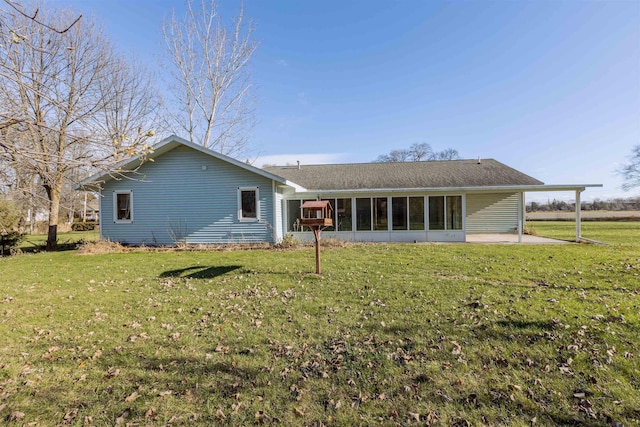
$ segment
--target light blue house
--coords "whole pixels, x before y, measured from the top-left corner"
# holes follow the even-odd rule
[[[469,233],[510,233],[522,236],[525,215],[524,194],[530,191],[575,191],[578,206],[581,192],[591,185],[548,185],[492,159],[395,163],[371,163],[336,165],[309,165],[257,168],[175,136],[171,136],[157,144],[145,163],[136,158],[119,164],[111,172],[92,176],[77,187],[100,192],[100,238],[136,245],[171,245],[182,242],[192,244],[206,243],[217,244],[235,243],[278,242],[289,232],[298,240],[312,239],[312,233],[299,225],[300,205],[307,200],[329,200],[334,210],[333,226],[325,229],[324,235],[342,240],[365,241],[465,241]],[[577,209],[576,239],[580,238],[580,215]]]
[[[100,225],[101,238],[128,244],[141,245],[172,245],[179,242],[202,243],[274,242],[282,235],[281,222],[274,207],[281,203],[276,190],[276,186],[287,186],[287,181],[260,169],[207,149],[178,137],[172,136],[160,142],[142,165],[137,158],[114,167],[114,172],[91,177],[79,186],[84,189],[99,189],[101,218]]]

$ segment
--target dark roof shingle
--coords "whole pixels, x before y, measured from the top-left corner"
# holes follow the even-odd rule
[[[540,181],[492,159],[462,160],[377,163],[310,165],[292,166],[273,166],[263,168],[268,172],[286,179],[309,190],[347,190],[380,189],[470,187],[544,185]]]

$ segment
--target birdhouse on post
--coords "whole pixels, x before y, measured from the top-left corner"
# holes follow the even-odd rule
[[[328,227],[333,225],[333,210],[329,201],[306,201],[301,206],[302,214],[301,225],[311,228],[313,230],[315,239],[316,259],[316,274],[321,274],[320,259],[320,235],[322,227]]]

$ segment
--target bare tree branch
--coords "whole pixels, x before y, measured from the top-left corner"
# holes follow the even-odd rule
[[[5,3],[17,12],[24,17],[29,19],[46,28],[57,33],[62,34],[68,31],[82,19],[82,14],[78,15],[76,19],[65,27],[61,29],[53,27],[42,21],[38,19],[38,16],[40,9],[36,8],[33,15],[28,15],[20,6],[16,5],[14,1],[8,0],[4,0]]]
[[[162,25],[168,58],[173,66],[171,70],[172,90],[177,107],[174,116],[174,123],[188,134],[189,139],[206,147],[213,148],[225,154],[237,154],[247,146],[246,132],[253,124],[253,111],[249,106],[251,83],[248,66],[258,44],[252,40],[253,28],[250,22],[246,22],[242,9],[231,28],[227,29],[218,15],[215,0],[201,0],[198,10],[194,8],[194,2],[190,0],[184,19],[179,19],[173,14],[170,20]]]

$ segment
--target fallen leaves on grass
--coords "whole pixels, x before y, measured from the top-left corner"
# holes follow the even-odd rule
[[[130,410],[129,409],[125,409],[116,419],[116,425],[123,425],[126,421],[130,414]]]
[[[8,420],[13,422],[17,422],[21,420],[25,417],[25,413],[20,411],[14,411],[10,413],[8,417]]]
[[[113,378],[117,377],[120,373],[120,369],[113,367],[109,367],[107,370],[107,372],[105,378]]]
[[[66,413],[63,418],[63,423],[66,424],[71,424],[73,421],[77,416],[78,412],[78,408],[73,409],[73,410]]]
[[[136,391],[135,391],[132,393],[124,399],[125,401],[125,402],[129,403],[134,401],[141,395]]]

